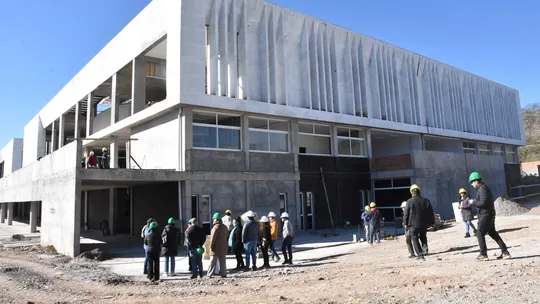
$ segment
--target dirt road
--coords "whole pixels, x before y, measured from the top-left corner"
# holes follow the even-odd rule
[[[298,262],[293,266],[249,273],[232,274],[226,279],[179,280],[154,284],[117,276],[108,272],[93,262],[77,261],[40,251],[4,250],[0,252],[0,303],[180,303],[184,302],[229,303],[250,299],[250,303],[465,303],[540,303],[540,216],[524,215],[497,219],[497,225],[514,258],[509,260],[496,260],[493,255],[500,253],[493,241],[488,240],[490,262],[475,262],[478,248],[475,238],[463,239],[464,227],[460,225],[428,234],[430,254],[425,261],[409,260],[403,237],[396,241],[386,241],[373,247],[367,247],[356,244],[343,246],[342,254]]]

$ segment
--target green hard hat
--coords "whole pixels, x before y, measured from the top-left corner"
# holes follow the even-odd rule
[[[482,180],[482,177],[480,173],[476,172],[472,172],[469,177],[469,183],[470,183],[476,180]]]
[[[214,220],[221,220],[222,217],[220,213],[218,212],[214,213],[214,214],[212,218]]]
[[[168,219],[168,224],[175,224],[175,219],[171,217],[171,218]]]
[[[202,247],[200,247],[196,249],[197,254],[199,255],[203,255],[205,251],[206,250]]]
[[[156,222],[152,222],[151,224],[150,222],[149,229],[154,229],[158,227],[158,224]]]

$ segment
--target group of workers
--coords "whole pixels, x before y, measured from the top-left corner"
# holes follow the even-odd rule
[[[83,168],[108,169],[110,168],[110,156],[107,148],[103,146],[102,150],[102,154],[100,157],[96,156],[94,151],[89,151],[88,156],[85,152],[82,157],[82,166]]]
[[[263,258],[262,268],[270,268],[270,250],[273,261],[278,262],[280,258],[275,248],[275,244],[278,239],[279,224],[275,213],[271,212],[266,216],[259,217],[252,211],[247,212],[241,217],[232,218],[232,212],[228,209],[223,217],[220,213],[215,213],[212,217],[212,226],[209,243],[210,255],[210,265],[206,275],[211,278],[215,275],[227,276],[226,256],[230,251],[235,255],[237,263],[235,270],[254,271],[258,270],[257,263],[257,248],[260,248]],[[180,230],[176,228],[174,218],[170,218],[167,224],[159,237],[157,230],[159,225],[155,219],[149,218],[146,225],[142,228],[141,236],[144,240],[145,259],[144,264],[144,272],[152,282],[159,281],[159,261],[162,254],[165,258],[165,276],[175,276],[175,258],[178,254],[178,248],[181,236]],[[204,245],[206,241],[206,234],[203,228],[199,227],[197,218],[193,218],[188,221],[188,226],[185,232],[185,239],[184,244],[187,248],[189,260],[189,269],[192,279],[203,276],[202,256],[205,252]],[[282,245],[282,252],[284,259],[283,265],[292,265],[292,246],[295,235],[293,225],[290,221],[288,213],[283,211],[281,218],[283,225],[282,234],[283,238]],[[245,253],[245,262],[241,255]],[[244,224],[242,218],[246,219]]]

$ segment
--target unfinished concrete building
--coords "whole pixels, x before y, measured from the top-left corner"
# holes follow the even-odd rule
[[[518,91],[383,42],[261,0],[154,0],[76,75],[25,127],[22,167],[6,173],[0,181],[2,220],[15,203],[27,203],[34,207],[27,211],[30,223],[35,223],[39,207],[42,245],[55,245],[57,251],[70,255],[78,255],[81,230],[98,229],[102,220],[108,220],[112,233],[137,235],[148,217],[153,216],[162,224],[170,217],[179,217],[181,230],[189,218],[197,216],[208,230],[212,212],[230,209],[236,216],[250,209],[260,214],[288,211],[298,229],[323,229],[331,226],[329,207],[335,224],[359,223],[364,204],[376,200],[388,222],[400,215],[399,203],[409,197],[408,187],[417,182],[443,218],[453,217],[451,205],[461,187],[467,188],[467,174],[478,169],[498,196],[506,192],[505,173],[518,162],[517,147],[525,143]],[[83,169],[81,156],[91,150],[101,156],[102,147],[109,148],[111,170]]]

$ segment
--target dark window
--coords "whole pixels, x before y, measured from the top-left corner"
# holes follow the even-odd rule
[[[3,178],[4,176],[4,162],[1,162],[0,165],[0,178]]]
[[[383,180],[374,180],[374,188],[391,188],[392,186],[392,181],[389,179],[385,179]]]
[[[410,180],[410,178],[396,178],[394,179],[393,180],[393,187],[409,187],[411,185]]]

